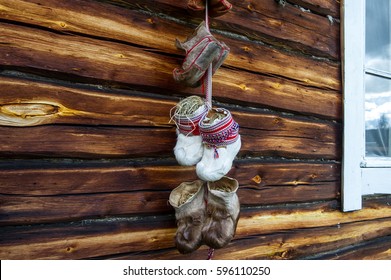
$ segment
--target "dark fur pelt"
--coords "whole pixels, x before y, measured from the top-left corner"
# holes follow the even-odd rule
[[[200,209],[191,213],[191,216],[184,217],[177,220],[177,224],[178,228],[175,237],[175,243],[176,247],[180,253],[185,254],[190,253],[198,249],[203,243],[201,232],[204,223],[205,213],[205,209]]]
[[[177,231],[175,237],[175,244],[179,252],[183,254],[191,253],[199,248],[202,244],[202,236],[201,232],[205,217],[206,206],[204,198],[204,183],[199,180],[192,182],[185,182],[180,185],[171,192],[169,200],[170,204],[174,207],[177,224]]]
[[[205,224],[202,230],[202,237],[205,244],[212,248],[217,249],[224,247],[232,240],[235,234],[238,220],[239,220],[239,212],[237,212],[237,215],[232,215],[228,213],[227,208],[223,207],[220,205],[209,201],[207,207],[207,216],[205,220]],[[240,208],[239,204],[236,205]]]
[[[217,249],[224,247],[232,240],[235,234],[240,212],[240,204],[236,192],[238,188],[238,183],[235,179],[224,177],[222,179],[216,182],[208,182],[207,201],[207,205],[206,216],[202,230],[202,238],[205,244],[212,248]]]

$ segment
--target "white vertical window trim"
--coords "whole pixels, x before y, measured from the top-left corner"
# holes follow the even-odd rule
[[[343,149],[342,172],[342,203],[343,211],[350,211],[357,210],[362,208],[362,171],[360,165],[364,158],[365,144],[365,138],[364,134],[365,130],[364,109],[364,79],[365,39],[365,0],[344,0],[341,5],[342,9],[341,13],[343,25],[342,28],[342,65],[344,109],[344,126]]]
[[[365,158],[365,82],[364,84],[365,73],[368,73],[381,76],[386,78],[390,78],[389,73],[369,68],[365,69],[365,0],[344,0],[341,5],[342,25],[341,47],[342,49],[342,68],[344,115],[343,156],[342,165],[342,205],[343,211],[352,211],[362,209],[362,195],[377,194],[391,194],[391,162],[390,158]]]

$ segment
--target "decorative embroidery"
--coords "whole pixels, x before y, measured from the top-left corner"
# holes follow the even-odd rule
[[[207,113],[208,111],[208,107],[203,105],[203,109],[199,114],[182,116],[178,115],[174,115],[174,120],[180,133],[181,133],[187,136],[190,135],[200,135],[199,127],[199,123]]]
[[[216,112],[221,112],[226,116],[215,124],[210,125],[205,123],[205,117],[199,124],[200,130],[200,134],[202,138],[204,144],[210,147],[215,149],[215,158],[219,158],[217,149],[231,144],[237,141],[239,133],[239,124],[233,120],[231,113],[229,111],[222,108],[215,109]]]

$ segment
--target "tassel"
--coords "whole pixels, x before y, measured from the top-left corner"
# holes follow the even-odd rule
[[[219,158],[219,154],[216,146],[212,147],[214,148],[214,157],[215,159]]]

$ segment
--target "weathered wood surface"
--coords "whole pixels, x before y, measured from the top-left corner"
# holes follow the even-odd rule
[[[347,250],[354,244],[366,243],[365,241],[373,239],[380,236],[390,234],[391,219],[384,220],[376,220],[364,222],[354,222],[347,224],[335,225],[327,227],[321,227],[313,229],[296,229],[268,235],[255,236],[244,239],[237,238],[229,245],[225,248],[216,250],[214,256],[217,259],[270,259],[274,260],[295,259],[384,259],[391,259],[390,247],[380,247],[380,244],[369,246],[365,246],[362,250],[361,255],[357,251],[349,254],[318,256],[319,253],[331,250],[337,252]],[[107,257],[114,259],[186,259],[206,260],[208,247],[204,246],[189,256],[184,256],[177,253],[175,249],[167,249],[162,252],[133,253]],[[387,243],[383,243],[382,246],[389,246],[389,238]]]
[[[69,259],[92,258],[131,259],[206,259],[205,246],[190,255],[180,255],[174,247],[175,221],[174,212],[167,202],[170,191],[182,182],[196,179],[194,167],[179,167],[173,158],[172,148],[175,144],[175,125],[169,123],[169,112],[179,99],[194,94],[201,95],[201,89],[189,89],[173,82],[172,70],[183,62],[184,54],[175,48],[174,39],[184,40],[202,20],[186,13],[186,1],[162,0],[72,0],[68,1],[0,0],[0,259]],[[364,201],[364,210],[343,214],[339,207],[341,180],[340,175],[342,102],[339,45],[339,0],[293,0],[281,7],[274,0],[252,1],[232,0],[234,9],[226,16],[210,20],[213,34],[232,49],[224,64],[213,77],[214,105],[228,108],[241,127],[243,147],[229,174],[240,182],[239,196],[242,208],[236,237],[230,245],[216,252],[216,259],[291,259],[348,258],[390,259],[391,197],[374,197]]]
[[[87,127],[71,126],[42,126],[38,127],[16,128],[0,127],[0,136],[1,144],[0,157],[64,157],[87,158],[127,158],[157,156],[164,157],[171,156],[176,140],[175,128],[169,129],[155,128],[151,129],[137,128]],[[328,159],[337,159],[340,154],[340,147],[334,142],[324,141],[317,139],[317,135],[307,138],[300,136],[290,136],[286,134],[276,132],[241,128],[242,146],[239,156],[281,156],[291,158],[315,159],[319,158]],[[333,139],[338,139],[336,134]]]
[[[340,18],[340,2],[342,1],[336,0],[289,0],[290,3],[293,3],[298,5],[304,8],[326,16],[331,16],[335,18]]]
[[[53,126],[39,126],[41,127],[17,128],[0,127],[0,132],[1,146],[0,157],[34,157],[38,158],[53,157],[98,158],[148,157],[153,155],[170,156],[175,143],[175,131],[167,129],[120,128],[106,127]]]
[[[388,236],[379,238],[358,244],[352,248],[348,248],[342,251],[336,251],[330,254],[326,254],[324,257],[322,256],[323,259],[346,260],[391,260],[391,237],[389,234]]]
[[[296,7],[288,5],[283,8],[277,4],[274,0],[252,1],[248,1],[232,0],[233,10],[228,14],[223,17],[212,20],[211,26],[225,31],[232,32],[257,40],[265,41],[273,45],[282,46],[309,53],[316,53],[322,56],[338,57],[338,47],[335,43],[338,37],[339,25],[333,25],[324,17],[306,12]],[[168,11],[172,15],[185,21],[189,21],[189,14],[186,9],[186,1],[180,2],[169,0],[145,1],[131,1],[112,0],[104,2],[116,3],[122,6],[129,7],[142,7],[147,10],[155,12]],[[319,22],[318,30],[322,30],[327,31],[328,35],[319,36],[316,32],[316,28],[313,22]],[[297,33],[302,35],[296,37]]]
[[[167,127],[173,127],[169,122],[170,109],[178,102],[169,99],[155,98],[142,96],[139,92],[109,89],[101,90],[95,87],[76,87],[62,86],[51,83],[43,83],[32,80],[11,78],[6,76],[0,76],[0,125],[7,126],[32,126],[48,124],[70,124],[132,126]]]
[[[194,167],[180,167],[163,162],[159,162],[149,165],[130,166],[125,164],[110,167],[103,163],[96,163],[94,167],[87,163],[81,164],[62,164],[50,163],[37,165],[37,161],[33,161],[28,165],[20,165],[14,162],[0,164],[4,166],[0,172],[0,202],[3,213],[0,217],[0,225],[15,224],[31,224],[75,220],[96,217],[161,213],[171,213],[172,209],[167,202],[170,191],[183,181],[192,181],[196,179]],[[241,185],[238,193],[242,206],[253,206],[292,202],[311,202],[319,200],[331,200],[339,198],[339,166],[334,164],[276,163],[266,163],[258,161],[237,161],[228,175],[237,179]]]
[[[193,167],[178,166],[173,160],[166,160],[139,162],[132,162],[127,160],[122,162],[71,162],[57,162],[38,160],[0,161],[0,193],[4,195],[47,196],[97,193],[119,193],[129,191],[143,191],[150,190],[167,191],[177,186],[180,179],[184,181],[191,181],[196,179]],[[275,199],[274,203],[281,203],[295,197],[300,200],[301,195],[295,196],[286,192],[298,192],[302,189],[313,190],[313,194],[303,195],[304,201],[331,199],[335,199],[338,193],[340,165],[335,163],[291,162],[276,161],[268,162],[260,160],[236,160],[229,175],[237,179],[241,186],[239,190],[245,198],[244,192],[251,191],[265,193],[256,197],[250,196],[243,200],[241,204],[265,204],[271,199]],[[317,192],[323,197],[318,197]],[[22,189],[17,187],[23,185]]]
[[[328,56],[335,59],[339,57],[339,24],[330,22],[327,17],[301,10],[296,7],[288,5],[283,8],[277,5],[274,0],[252,1],[237,1],[232,1],[234,6],[233,10],[225,16],[212,21],[212,27],[258,40],[281,46],[281,40],[286,45],[297,50],[321,56]],[[68,1],[60,4],[54,0],[46,1],[44,6],[38,5],[38,1],[17,0],[10,3],[5,0],[1,11],[2,16],[8,20],[22,21],[31,24],[38,24],[63,31],[73,31],[85,33],[96,32],[104,33],[104,36],[113,36],[109,29],[123,30],[119,33],[125,33],[129,28],[129,18],[134,18],[120,9],[88,1]],[[189,21],[189,14],[186,10],[186,1],[162,0],[147,1],[143,0],[120,1],[112,0],[103,2],[115,3],[129,8],[144,9],[149,12],[167,14],[178,18],[184,21]],[[156,28],[159,24],[153,20],[149,21]],[[90,26],[100,25],[100,28],[93,28],[91,32]],[[122,40],[127,37],[113,35]],[[140,34],[140,29],[132,34]],[[337,2],[331,8],[338,7]],[[21,10],[25,13],[17,12]],[[71,12],[72,17],[68,17]],[[139,26],[139,22],[134,26]]]
[[[27,29],[15,26],[3,24],[0,29],[3,34],[2,40],[5,45],[1,47],[3,53],[9,52],[10,44],[18,49],[15,54],[0,58],[1,64],[17,66],[21,65],[54,71],[64,71],[68,73],[90,77],[107,79],[120,82],[130,83],[134,80],[129,77],[129,70],[136,67],[143,71],[150,71],[150,75],[158,71],[160,75],[155,76],[168,79],[163,73],[170,76],[169,82],[172,82],[171,71],[182,62],[155,54],[150,45],[144,51],[128,45],[76,36],[67,36],[35,30],[33,34]],[[226,37],[222,40],[231,47],[231,52],[224,65],[242,69],[272,75],[284,76],[304,84],[321,88],[330,89],[339,91],[341,87],[340,80],[339,65],[325,60],[315,60],[311,57],[299,56],[248,41],[242,41]],[[152,19],[151,27],[155,36],[151,37],[155,43],[161,40],[166,40],[161,47],[172,44],[172,46],[176,36],[182,40],[192,33],[192,29],[169,21],[170,29],[165,31],[164,19]],[[104,75],[100,69],[102,63],[110,63],[106,66],[117,65],[116,75]],[[27,61],[21,59],[28,52],[37,52],[37,58],[26,65]],[[78,58],[73,67],[69,63],[65,66],[66,61],[60,61],[63,56]],[[173,27],[182,34],[175,33],[168,38],[160,36],[160,34],[171,34]],[[137,44],[147,36],[141,36],[139,29],[136,34],[138,41],[132,42]],[[87,65],[81,66],[94,59],[96,69],[92,69]],[[58,67],[53,66],[53,59],[57,56]],[[161,25],[163,30],[155,30],[154,25]],[[148,23],[149,17],[142,15],[143,21]],[[19,56],[19,60],[13,62],[9,59],[14,59]],[[87,15],[83,14],[79,16],[85,19]],[[107,69],[106,73],[112,72]],[[128,23],[130,29],[132,24]],[[102,74],[96,76],[97,72]],[[103,29],[102,25],[98,30]],[[145,46],[147,42],[140,46]],[[75,49],[75,44],[79,46]],[[119,26],[118,29],[125,26]]]
[[[98,89],[94,87],[74,87],[67,85],[59,85],[26,79],[18,79],[0,75],[0,125],[17,126],[25,126],[54,123],[76,123],[93,124],[158,126],[166,125],[170,110],[178,100],[167,99],[157,96],[143,97],[141,92],[108,88]],[[221,76],[221,82],[213,84],[216,91],[213,99],[247,104],[272,107],[277,106],[284,110],[296,111],[302,114],[322,116],[324,118],[339,119],[341,115],[341,96],[337,94],[332,94],[323,90],[307,89],[299,85],[294,85],[281,79],[277,78],[253,77],[245,83],[240,78],[235,71],[224,69],[225,73],[232,73],[227,76]],[[199,90],[187,93],[200,95]],[[315,102],[320,102],[323,106],[313,106]]]
[[[46,124],[79,124],[151,126],[168,126],[170,109],[174,107],[178,100],[172,98],[168,99],[158,98],[157,96],[143,97],[140,92],[107,88],[103,89],[62,86],[25,79],[17,79],[0,75],[0,88],[1,92],[0,101],[0,125],[9,126],[30,126]],[[309,98],[316,93],[312,92],[305,100],[295,98],[290,94],[272,97],[277,103],[280,98],[286,98],[285,104],[287,108],[292,104],[296,103],[298,107],[305,107],[308,114],[316,110],[322,114],[326,114],[325,109],[334,107],[332,95],[319,95],[324,98],[325,106],[317,107],[311,106],[317,97]],[[251,126],[247,125],[247,116],[238,116],[244,126],[250,127],[255,125],[259,126],[259,121],[251,121]],[[286,125],[286,118],[276,116],[273,121],[281,127]],[[278,88],[283,88],[288,85],[276,83],[272,81],[268,88],[275,88],[275,94]],[[271,99],[268,91],[259,94],[260,100],[263,95],[267,99]],[[330,113],[338,117],[340,112],[335,111]],[[341,101],[339,97],[335,96],[337,104]],[[246,88],[245,90],[251,92],[251,88]],[[243,95],[243,99],[249,98]],[[317,123],[312,125],[316,127]],[[252,87],[254,91],[256,87]]]
[[[157,155],[162,156],[172,155],[172,149],[175,144],[175,135],[174,126],[170,121],[169,113],[178,100],[142,96],[139,92],[112,89],[98,90],[61,86],[28,80],[4,77],[0,84],[4,92],[0,98],[0,124],[11,126],[37,126],[16,129],[11,127],[0,127],[0,138],[2,142],[0,156],[30,156],[95,158],[106,157],[129,157]],[[286,116],[261,110],[239,110],[232,106],[232,112],[236,121],[240,123],[243,144],[242,155],[285,156],[289,157],[320,158],[336,159],[340,153],[340,126],[336,123]],[[67,124],[67,126],[38,126],[44,124]],[[86,127],[81,125],[102,125],[106,127]],[[40,135],[47,135],[43,139]],[[161,139],[157,143],[154,139]]]
[[[288,46],[296,51],[313,54],[318,56],[338,59],[340,55],[339,44],[339,24],[331,22],[327,17],[322,16],[301,10],[296,7],[289,5],[284,6],[283,8],[275,4],[275,0],[256,1],[249,0],[245,1],[234,1],[239,11],[239,15],[245,15],[240,18],[236,18],[234,12],[224,18],[227,24],[237,25],[240,33],[248,36],[253,39],[259,39],[273,45],[282,46]],[[235,29],[230,26],[226,30]],[[304,36],[296,36],[302,34],[302,31]],[[260,32],[263,36],[259,37]],[[247,11],[246,15],[243,11]]]
[[[216,251],[216,259],[226,259],[247,258],[252,259],[261,258],[284,259],[303,257],[355,244],[391,234],[391,209],[386,203],[390,203],[389,199],[366,201],[365,209],[358,212],[342,213],[334,202],[313,204],[305,207],[301,205],[291,207],[287,206],[246,211],[242,211],[235,239],[228,247]],[[199,250],[190,255],[181,255],[173,249],[173,236],[175,232],[173,217],[169,219],[156,217],[143,219],[112,219],[89,221],[64,225],[21,227],[3,227],[0,231],[0,259],[26,258],[43,259],[64,259],[87,258],[125,254],[124,258],[136,258],[140,259],[167,258],[204,259],[206,250]],[[157,250],[154,254],[147,251],[164,249],[170,250],[162,253]]]

